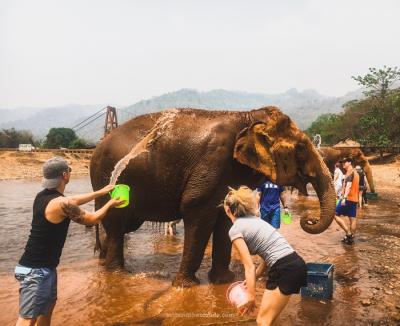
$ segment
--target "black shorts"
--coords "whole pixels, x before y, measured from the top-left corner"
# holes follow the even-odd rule
[[[287,295],[299,293],[300,288],[307,285],[307,268],[305,263],[303,259],[295,252],[294,252],[280,259],[273,264],[268,273],[268,278],[266,284],[266,289],[273,290],[278,287],[283,294]]]

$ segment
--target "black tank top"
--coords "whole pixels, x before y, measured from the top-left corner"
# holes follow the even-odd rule
[[[31,231],[29,237],[25,250],[19,262],[20,265],[33,268],[41,268],[45,267],[49,268],[53,268],[57,267],[67,235],[70,219],[66,218],[61,222],[57,224],[49,222],[45,217],[45,210],[49,202],[53,199],[63,195],[55,190],[45,189],[36,195],[33,206],[33,215]]]

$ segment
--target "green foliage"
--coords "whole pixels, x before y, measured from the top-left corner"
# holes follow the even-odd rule
[[[14,128],[10,128],[12,129],[3,129],[0,133],[0,147],[3,148],[18,148],[19,144],[30,144],[35,145],[34,141],[33,140],[33,136],[31,132],[26,130],[21,130],[19,131]]]
[[[77,139],[77,137],[74,130],[73,130],[69,128],[51,128],[48,133],[44,145],[45,148],[58,148],[62,147],[64,148],[68,148],[71,143]]]
[[[87,141],[81,138],[78,138],[74,130],[69,128],[51,128],[48,133],[45,141],[43,145],[44,148],[86,148],[90,147]]]
[[[363,76],[351,77],[361,85],[368,89],[363,93],[369,97],[375,97],[384,100],[386,97],[391,87],[395,81],[400,79],[400,70],[396,67],[389,67],[385,66],[381,69],[369,68],[369,73]]]
[[[337,143],[340,139],[340,134],[337,133],[337,128],[341,125],[342,121],[342,117],[340,115],[327,113],[329,114],[323,114],[318,117],[311,125],[306,131],[311,137],[316,134],[320,134],[323,142],[327,144],[332,144]]]
[[[400,88],[395,90],[389,90],[383,101],[378,101],[373,97],[358,101],[347,102],[344,107],[345,111],[337,115],[327,114],[319,116],[306,131],[311,137],[317,133],[321,134],[323,145],[332,145],[346,138],[350,138],[359,142],[364,145],[373,146],[389,146],[400,143]]]
[[[83,149],[89,147],[89,145],[86,140],[79,138],[77,138],[69,144],[69,148],[74,148]]]
[[[368,74],[364,76],[351,77],[367,88],[366,98],[361,100],[348,102],[344,106],[344,112],[337,115],[327,114],[319,116],[312,124],[306,132],[312,136],[317,133],[321,134],[323,144],[332,145],[343,139],[350,138],[359,142],[363,145],[374,146],[389,146],[400,143],[400,88],[392,90],[390,88],[395,80],[400,79],[400,71],[397,67],[391,68],[384,66],[383,69],[370,68]]]

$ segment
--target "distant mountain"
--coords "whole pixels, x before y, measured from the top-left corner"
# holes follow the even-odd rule
[[[300,92],[293,88],[283,93],[272,95],[260,93],[250,93],[238,91],[229,91],[221,89],[202,92],[191,89],[183,89],[145,100],[140,101],[130,106],[118,109],[118,120],[122,123],[138,115],[159,111],[169,108],[179,107],[204,108],[219,110],[247,110],[272,105],[278,106],[295,121],[301,129],[305,129],[322,113],[338,113],[342,111],[342,106],[345,102],[363,97],[361,90],[349,93],[342,97],[331,97],[320,94],[316,91],[311,89]],[[85,105],[71,104],[61,107],[41,109],[0,110],[0,129],[7,128],[26,129],[31,130],[36,137],[43,138],[51,127],[71,127],[93,114],[105,106],[95,105]],[[104,121],[104,116],[78,131],[78,135],[89,140],[96,141],[102,136]]]
[[[0,129],[14,128],[19,130],[24,129],[29,130],[38,138],[42,138],[46,136],[50,128],[55,127],[71,127],[75,125],[100,109],[103,106],[95,105],[89,105],[69,104],[64,106],[41,109],[35,108],[28,108],[8,110],[0,109]]]
[[[342,97],[332,97],[321,95],[316,91],[311,89],[300,92],[293,87],[284,93],[271,95],[260,93],[249,93],[237,91],[215,90],[205,92],[201,92],[191,89],[183,89],[146,100],[141,101],[122,110],[124,112],[122,120],[126,120],[131,117],[147,113],[160,111],[166,108],[181,107],[206,108],[218,110],[247,110],[272,105],[278,106],[296,122],[300,128],[305,129],[321,114],[326,113],[338,113],[342,111],[342,105],[349,100],[358,99],[362,97],[361,90],[349,93]]]

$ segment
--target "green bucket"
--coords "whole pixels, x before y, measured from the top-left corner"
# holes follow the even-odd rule
[[[127,185],[122,184],[118,184],[117,186],[116,184],[113,190],[110,194],[111,198],[118,198],[125,201],[124,203],[118,206],[115,207],[118,208],[123,208],[129,205],[129,197],[130,187]]]
[[[286,214],[283,210],[281,213],[281,219],[284,224],[290,224],[292,223],[292,219],[291,214],[290,212]]]
[[[378,198],[378,194],[374,192],[366,192],[366,194],[365,194],[367,199],[370,200],[377,200]]]

